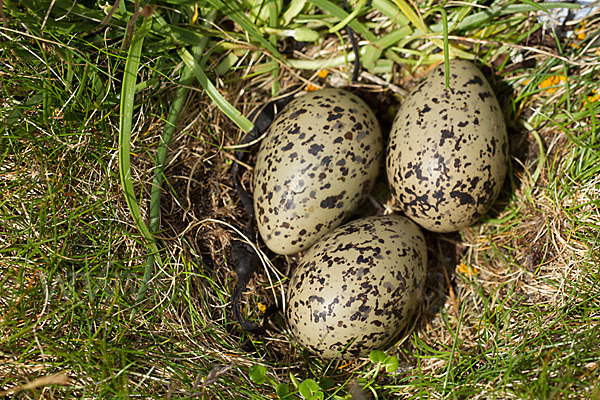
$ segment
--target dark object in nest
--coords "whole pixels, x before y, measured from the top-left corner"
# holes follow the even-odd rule
[[[265,334],[269,317],[278,311],[278,307],[274,304],[268,307],[264,314],[262,326],[249,322],[244,317],[239,306],[240,298],[248,283],[256,271],[259,261],[258,257],[251,247],[248,243],[236,242],[232,245],[231,254],[233,263],[238,280],[232,295],[232,305],[234,317],[239,323],[243,330],[258,334]]]
[[[232,307],[234,316],[244,330],[254,333],[261,334],[265,333],[269,317],[279,310],[276,305],[269,306],[264,315],[262,326],[247,321],[241,312],[239,303],[242,294],[245,290],[248,283],[253,276],[260,263],[259,257],[249,244],[241,242],[234,242],[231,248],[231,257],[237,277],[237,282],[232,295]],[[260,137],[268,128],[275,117],[276,112],[285,106],[292,99],[294,94],[300,86],[296,84],[281,97],[268,103],[264,106],[253,111],[249,116],[254,122],[254,128],[242,139],[242,144],[248,144]],[[254,237],[254,210],[252,200],[239,181],[239,162],[234,162],[231,168],[234,186],[247,214],[248,221],[243,233],[249,238]],[[236,160],[245,161],[248,157],[248,151],[239,150],[235,152]]]
[[[263,317],[262,326],[247,321],[240,310],[240,298],[260,264],[260,259],[249,244],[241,242],[234,242],[231,248],[231,257],[237,277],[237,283],[232,294],[232,307],[234,316],[244,331],[260,334],[265,334],[269,317],[279,310],[275,304],[268,307]],[[259,138],[268,128],[274,119],[277,111],[280,110],[292,100],[294,94],[301,86],[295,85],[289,89],[279,98],[268,103],[264,107],[260,107],[250,112],[249,119],[254,121],[254,127],[243,139],[241,144],[248,144]],[[245,191],[239,180],[239,162],[234,162],[231,168],[234,186],[242,204],[248,216],[248,221],[243,233],[249,238],[254,237],[254,221],[255,217],[252,199]],[[355,56],[352,82],[357,81],[360,68],[359,49],[351,28],[347,25],[346,30]],[[239,150],[235,152],[236,160],[245,161],[248,155],[247,151]],[[344,9],[348,8],[347,0],[344,0]]]

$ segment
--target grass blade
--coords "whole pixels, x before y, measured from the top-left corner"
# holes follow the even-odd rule
[[[412,9],[410,5],[403,0],[393,0],[398,8],[415,27],[419,31],[425,34],[429,33],[430,31],[429,27],[425,24],[424,20]],[[474,57],[472,54],[449,45],[447,38],[447,22],[444,18],[442,25],[446,31],[445,40],[433,39],[431,41],[441,49],[445,50],[447,54],[449,49],[455,57],[456,56],[466,59],[473,59]]]
[[[182,60],[200,83],[208,95],[223,113],[229,117],[237,126],[245,132],[249,132],[253,128],[253,124],[231,104],[224,98],[207,76],[202,68],[196,59],[187,49],[178,47],[177,51]],[[162,17],[156,15],[156,19],[160,25],[168,30],[171,37],[174,42],[177,43],[174,36],[171,31],[170,27]]]
[[[243,11],[239,9],[239,5],[233,1],[224,3],[220,0],[207,0],[210,4],[221,12],[226,15],[236,23],[253,38],[259,42],[276,58],[284,64],[286,64],[286,60],[272,43],[261,35],[262,34],[256,29],[254,24],[250,21]]]
[[[155,241],[142,216],[135,195],[131,175],[130,163],[131,133],[137,74],[144,38],[151,26],[152,18],[145,18],[141,26],[134,34],[126,61],[121,93],[119,124],[119,150],[118,155],[120,180],[129,210],[135,223],[151,252],[156,257],[156,261],[162,266],[162,262]],[[139,304],[145,295],[147,284],[153,272],[147,268],[136,297],[135,304]]]
[[[187,86],[192,83],[194,76],[190,68],[184,68],[180,80],[180,86],[176,91],[167,119],[165,127],[158,146],[153,179],[149,212],[150,216],[150,231],[154,233],[159,231],[160,227],[160,206],[161,190],[164,179],[164,166],[168,150],[168,146],[175,131],[176,125],[184,105],[189,90]],[[153,270],[155,259],[155,253],[150,253],[146,260],[146,270],[144,278],[153,276]],[[201,40],[192,50],[194,57],[199,59],[208,41],[208,37],[204,36]],[[216,10],[211,10],[206,18],[209,21],[213,21],[216,15]],[[143,284],[147,284],[146,280]]]
[[[225,99],[210,80],[205,73],[196,60],[188,50],[181,48],[183,49],[178,49],[178,53],[186,65],[192,72],[205,90],[207,94],[224,113],[241,129],[245,132],[249,132],[253,128],[253,124]]]
[[[560,8],[576,9],[581,7],[575,4],[561,2],[551,3],[545,2],[547,3],[539,3],[534,6],[526,4],[513,4],[501,7],[492,7],[488,10],[483,11],[472,14],[466,17],[452,29],[455,31],[464,31],[482,25],[495,18],[504,15],[523,13],[534,12],[541,7],[546,11],[553,9]],[[438,32],[442,31],[443,27],[441,22],[429,26],[432,32]]]
[[[341,20],[345,20],[349,14],[341,8],[327,0],[308,0],[312,3],[319,8],[323,10],[328,12]],[[358,34],[370,42],[375,42],[378,38],[363,25],[355,19],[347,24]]]
[[[441,7],[434,7],[424,14],[423,19],[429,14],[434,12],[438,12],[442,15],[443,31],[443,49],[445,69],[445,85],[448,90],[450,88],[449,81],[450,76],[449,63],[449,52],[448,29],[447,12]]]

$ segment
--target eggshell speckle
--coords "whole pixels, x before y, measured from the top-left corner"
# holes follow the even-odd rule
[[[324,358],[339,357],[349,359],[365,356],[373,349],[381,349],[399,334],[403,327],[407,325],[422,297],[427,257],[425,241],[419,227],[407,218],[398,216],[368,217],[350,222],[327,234],[306,252],[299,265],[293,272],[289,286],[289,297],[286,315],[291,332],[298,342],[314,353]]]
[[[439,232],[452,232],[472,224],[489,209],[499,193],[507,171],[508,149],[506,128],[501,109],[492,89],[481,71],[470,61],[454,60],[450,64],[450,89],[445,88],[444,64],[440,65],[427,75],[400,107],[393,124],[387,151],[387,176],[394,196],[406,215],[426,229]]]
[[[262,143],[258,153],[254,176],[254,206],[258,229],[266,245],[274,252],[280,254],[291,254],[308,248],[323,235],[341,224],[345,218],[355,211],[368,195],[378,174],[383,159],[383,143],[379,125],[373,113],[363,100],[347,91],[336,89],[325,89],[304,95],[290,102],[275,119]]]

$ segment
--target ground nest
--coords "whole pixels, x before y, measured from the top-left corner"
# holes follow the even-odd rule
[[[458,339],[465,350],[479,346],[483,321],[493,321],[499,306],[510,307],[511,303],[530,304],[540,308],[561,306],[566,301],[563,288],[547,283],[549,276],[562,280],[576,272],[568,270],[573,253],[584,250],[566,247],[562,231],[558,225],[562,218],[543,197],[537,197],[538,207],[525,206],[520,211],[523,217],[517,226],[510,226],[513,209],[507,206],[511,199],[522,197],[524,192],[536,194],[536,187],[545,185],[547,171],[545,167],[534,182],[530,174],[539,161],[538,142],[516,120],[508,121],[512,168],[500,197],[482,222],[455,234],[426,234],[429,260],[425,295],[417,318],[390,351],[400,359],[403,370],[415,368],[417,361],[412,355],[413,342],[407,339],[414,335],[433,349],[451,348]],[[193,95],[188,102],[181,132],[171,143],[170,160],[165,171],[170,189],[162,196],[162,237],[169,253],[179,254],[194,267],[189,271],[196,276],[190,289],[191,299],[210,333],[195,339],[203,343],[202,350],[214,358],[216,364],[251,365],[259,360],[274,367],[273,373],[285,377],[287,369],[279,370],[276,366],[289,366],[303,374],[311,358],[291,342],[281,315],[274,317],[266,336],[254,336],[243,332],[232,317],[229,297],[235,282],[230,256],[231,243],[241,238],[234,228],[242,230],[248,218],[233,187],[230,171],[235,145],[241,142],[242,133],[201,95]],[[243,313],[250,319],[259,320],[266,304],[281,303],[290,272],[298,262],[299,256],[270,256],[278,272],[259,270],[242,298]],[[398,93],[406,93],[418,82],[423,73],[417,76],[404,76],[401,81],[381,86],[364,79],[348,88],[369,103],[376,113],[386,136],[401,98]],[[271,99],[266,81],[229,89],[228,99],[246,113]],[[382,173],[361,215],[372,215],[395,209]],[[324,86],[348,84],[344,70],[335,70],[312,81]],[[249,193],[252,187],[252,167],[257,146],[247,148],[250,154],[247,164],[242,167],[241,181]],[[561,131],[549,128],[539,131],[547,145],[561,139]],[[365,362],[359,361],[339,366],[345,372],[335,377],[342,382]],[[492,77],[492,83],[500,93],[500,101],[506,109],[511,92],[505,92],[499,77]],[[439,373],[440,361],[421,360],[420,370],[433,374]],[[182,306],[171,318],[191,324],[190,308]],[[293,75],[284,75],[281,80],[281,90],[300,82]],[[448,323],[454,326],[461,321],[455,332],[446,328]],[[253,241],[266,251],[258,236]],[[492,302],[483,304],[481,297],[487,297]],[[558,158],[562,156],[559,149],[554,149]]]
[[[553,29],[542,6],[562,13],[565,4],[506,0],[471,2],[382,0],[347,2],[329,0],[245,1],[211,0],[207,2],[153,2],[152,8],[129,0],[108,6],[95,2],[0,2],[0,59],[0,290],[0,398],[185,398],[260,399],[281,397],[278,385],[317,380],[324,399],[411,398],[600,398],[600,233],[600,134],[600,18],[597,9],[579,22],[570,20]],[[328,361],[307,353],[291,339],[281,312],[273,317],[264,336],[243,331],[233,316],[231,298],[236,282],[230,252],[249,220],[236,192],[230,169],[244,134],[208,97],[213,87],[245,117],[278,94],[300,84],[300,92],[329,87],[346,88],[365,100],[375,112],[386,140],[398,106],[425,75],[444,59],[444,51],[455,58],[473,58],[493,87],[508,125],[510,164],[504,186],[492,208],[478,223],[452,234],[425,233],[428,255],[426,291],[413,321],[381,357],[391,356],[400,366],[390,371],[370,359]],[[277,256],[268,252],[258,236],[247,238],[269,256],[274,266],[258,270],[242,297],[242,312],[249,320],[259,322],[267,305],[284,305],[289,277],[303,255]],[[160,229],[149,234],[151,190],[161,142],[172,115],[179,115],[166,160],[160,202]],[[391,198],[382,164],[374,190],[356,217],[402,212]],[[362,64],[357,83],[351,83],[352,50],[346,26],[354,27]],[[250,193],[257,146],[250,147],[239,174],[242,184]],[[271,17],[260,18],[246,6],[267,4]],[[144,296],[137,298],[149,263],[154,269]],[[266,368],[266,381],[250,374],[258,367]],[[155,243],[160,256],[148,263],[148,254]],[[176,106],[178,98],[186,101],[181,112]]]

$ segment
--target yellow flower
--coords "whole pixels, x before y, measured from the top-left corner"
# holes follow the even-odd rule
[[[559,75],[555,75],[547,78],[540,83],[539,88],[546,91],[550,94],[552,94],[557,91],[557,86],[565,83],[567,81],[566,80],[565,76]]]
[[[458,266],[457,271],[460,273],[469,277],[473,277],[478,275],[479,271],[477,267],[473,266],[471,267],[464,263],[462,263]]]
[[[585,27],[586,29],[585,22],[584,20],[580,25],[579,27],[574,30],[575,38],[579,40],[583,40],[586,38]],[[571,48],[577,48],[579,47],[579,43],[570,43]]]
[[[258,305],[258,308],[261,313],[265,313],[265,312],[267,308],[265,304],[259,302],[257,305]]]
[[[321,78],[323,78],[327,77],[328,73],[328,71],[324,69],[323,69],[319,71],[317,75]]]
[[[586,38],[585,29],[585,21],[581,23],[581,24],[576,30],[575,28],[575,32],[577,39],[582,40]]]
[[[587,96],[586,100],[585,98],[584,100],[584,104],[590,104],[595,102],[600,101],[600,93],[594,89],[593,91],[592,89],[593,95],[591,96]]]

